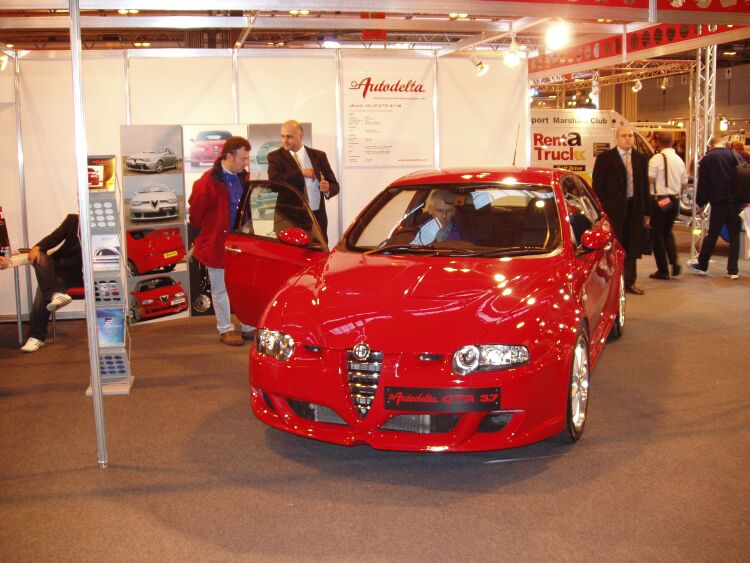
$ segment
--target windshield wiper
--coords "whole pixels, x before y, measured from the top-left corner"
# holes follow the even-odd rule
[[[419,254],[442,254],[455,251],[455,249],[440,247],[433,245],[422,245],[400,244],[392,244],[371,249],[364,252],[365,255],[374,254],[385,254],[401,252],[413,252]]]
[[[479,250],[471,252],[470,256],[486,257],[514,255],[535,254],[544,254],[550,252],[550,249],[534,247],[518,246],[508,247],[485,250]]]

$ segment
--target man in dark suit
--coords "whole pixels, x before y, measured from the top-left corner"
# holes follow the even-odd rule
[[[73,300],[67,293],[68,287],[83,286],[81,247],[79,236],[79,214],[69,214],[55,230],[35,245],[28,253],[28,261],[34,268],[38,284],[35,297],[29,317],[28,341],[21,347],[21,351],[29,353],[38,351],[44,344],[47,334],[50,313],[69,304]],[[50,256],[46,252],[60,245]]]
[[[604,210],[611,220],[616,237],[623,247],[626,255],[624,273],[625,290],[630,294],[642,295],[643,291],[635,285],[637,277],[636,261],[641,255],[644,228],[649,224],[648,207],[649,200],[648,185],[648,158],[633,149],[635,139],[633,129],[627,126],[622,126],[616,132],[616,146],[598,155],[595,162],[593,173],[593,186],[600,200]]]
[[[304,134],[301,124],[293,120],[284,123],[281,127],[281,135],[282,147],[268,154],[268,174],[269,180],[283,182],[291,185],[297,189],[307,202],[321,228],[323,235],[327,239],[327,228],[328,222],[324,200],[336,196],[339,192],[340,188],[324,151],[317,150],[303,144]]]

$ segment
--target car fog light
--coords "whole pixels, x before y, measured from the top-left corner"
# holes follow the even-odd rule
[[[474,371],[478,367],[480,354],[479,350],[476,346],[471,345],[465,346],[458,350],[454,355],[452,363],[452,367],[455,373],[459,375],[466,375]]]

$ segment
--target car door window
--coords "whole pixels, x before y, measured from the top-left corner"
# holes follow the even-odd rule
[[[598,221],[600,217],[598,207],[585,184],[581,178],[573,174],[564,176],[561,180],[561,186],[569,222],[574,241],[577,246],[581,247],[581,238],[584,232],[594,226]]]
[[[252,182],[242,204],[238,232],[242,234],[277,240],[283,231],[294,228],[300,229],[306,232],[311,240],[305,246],[309,248],[322,248],[326,246],[315,219],[301,195],[291,186],[269,182],[257,181]]]

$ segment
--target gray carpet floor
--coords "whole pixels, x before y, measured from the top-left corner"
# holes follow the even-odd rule
[[[588,426],[582,440],[571,447],[546,442],[513,450],[468,455],[412,454],[376,451],[366,446],[344,448],[290,436],[268,428],[254,419],[248,404],[247,349],[220,346],[209,317],[132,327],[132,367],[137,379],[130,395],[104,398],[109,468],[98,468],[92,401],[83,395],[89,381],[84,321],[60,321],[57,342],[27,356],[16,350],[15,324],[0,324],[0,561],[750,561],[750,394],[748,338],[750,334],[750,264],[743,262],[739,281],[724,280],[725,258],[717,256],[707,279],[686,273],[671,281],[649,280],[654,260],[648,256],[638,264],[646,296],[629,296],[625,337],[608,345],[593,374]]]

